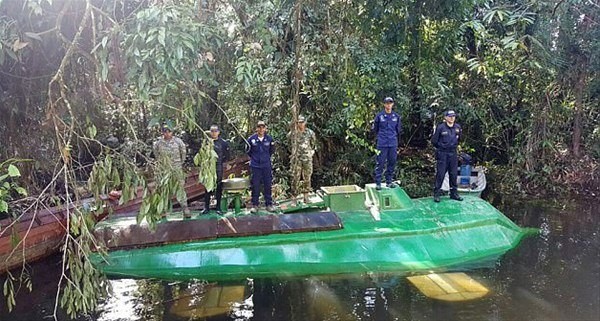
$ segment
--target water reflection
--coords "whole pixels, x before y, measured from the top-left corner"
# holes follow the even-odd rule
[[[166,292],[169,285],[163,282],[150,280],[119,279],[110,281],[112,286],[112,293],[106,300],[99,305],[98,312],[98,316],[93,318],[93,320],[104,321],[135,321],[139,320],[148,321],[158,321],[163,320],[162,315],[164,314],[165,304],[168,300]]]
[[[180,284],[178,294],[169,308],[169,313],[176,316],[191,320],[200,320],[215,317],[230,316],[236,320],[248,320],[252,318],[254,305],[250,293],[252,288],[250,280],[247,284],[227,285],[221,285],[214,283],[195,282],[187,284]]]
[[[447,303],[428,298],[407,281],[405,275],[370,274],[296,278],[268,279],[255,280],[249,287],[247,281],[240,283],[247,286],[246,300],[232,300],[227,312],[216,315],[178,315],[173,308],[166,309],[162,320],[304,320],[309,321],[386,320],[597,320],[600,316],[599,274],[600,270],[600,224],[593,204],[586,203],[570,208],[549,208],[544,204],[526,203],[501,203],[502,210],[523,226],[532,226],[541,228],[541,234],[537,237],[527,239],[515,250],[509,253],[500,262],[492,262],[486,267],[465,267],[469,275],[486,286],[491,291],[485,298],[466,302]],[[172,292],[173,287],[188,288],[190,284],[165,285]],[[201,302],[206,292],[198,292],[195,302]],[[174,296],[171,307],[177,306],[178,297]]]
[[[136,299],[139,288],[135,280],[124,279],[122,280],[114,280],[111,282],[112,286],[112,295],[105,302],[100,305],[100,310],[105,311],[98,317],[98,321],[108,321],[124,319],[133,320],[140,320],[140,316],[132,315],[132,311],[135,311],[137,306]]]

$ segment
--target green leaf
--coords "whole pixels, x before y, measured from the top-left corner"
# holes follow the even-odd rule
[[[158,117],[155,117],[151,118],[148,124],[148,128],[155,127],[153,126],[158,126],[160,123],[160,118]]]
[[[6,201],[2,200],[0,200],[0,212],[8,212],[8,203]]]
[[[93,137],[94,139],[97,133],[97,129],[95,125],[91,124],[91,125],[92,126],[88,127],[88,133],[89,137],[93,139]]]
[[[183,57],[183,51],[182,47],[178,46],[176,49],[176,53],[177,59],[181,60]]]
[[[164,207],[164,199],[160,199],[160,200],[157,205],[156,208],[157,213],[162,213],[164,209],[165,205]]]
[[[159,31],[158,38],[159,43],[164,47],[165,46],[166,32],[165,28],[161,28]]]
[[[195,165],[195,166],[199,166],[201,164],[202,160],[201,155],[198,153],[194,156],[193,161]]]
[[[101,78],[102,80],[106,80],[108,76],[108,72],[109,70],[108,66],[105,61],[102,61],[101,66]]]
[[[15,187],[16,192],[21,195],[23,196],[27,196],[28,194],[26,190],[22,187],[16,186],[18,187]]]
[[[17,167],[12,164],[10,164],[8,168],[8,173],[10,177],[17,177],[21,176],[21,175]]]

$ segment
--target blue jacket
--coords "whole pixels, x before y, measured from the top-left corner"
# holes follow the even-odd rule
[[[440,151],[447,152],[451,152],[456,151],[460,137],[462,134],[462,129],[460,125],[456,123],[453,124],[453,127],[449,127],[445,122],[438,125],[432,137],[431,141],[434,146]]]
[[[249,147],[247,153],[250,157],[250,167],[259,168],[271,168],[271,156],[274,152],[275,148],[273,138],[269,135],[265,134],[262,142],[258,139],[258,135],[254,134],[248,138]]]
[[[401,117],[397,113],[393,111],[388,114],[384,110],[378,113],[375,118],[373,130],[376,135],[377,139],[377,148],[388,147],[398,147],[400,138],[402,132],[402,128]]]

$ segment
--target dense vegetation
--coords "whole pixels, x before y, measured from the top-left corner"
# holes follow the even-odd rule
[[[490,187],[503,193],[596,193],[600,187],[600,80],[600,4],[595,0],[506,0],[356,1],[274,0],[268,1],[216,0],[0,0],[0,159],[28,159],[32,162],[9,162],[20,169],[20,185],[44,202],[72,200],[88,192],[103,193],[113,188],[129,190],[146,184],[152,140],[157,136],[156,125],[170,118],[190,147],[190,165],[204,137],[204,129],[213,123],[220,124],[239,153],[243,151],[243,137],[250,135],[257,120],[263,119],[280,145],[275,158],[277,183],[287,187],[289,179],[288,165],[295,149],[285,137],[298,114],[306,116],[320,143],[315,159],[315,184],[364,184],[372,179],[373,159],[371,121],[384,96],[393,96],[404,121],[403,154],[397,173],[412,196],[429,195],[434,163],[428,139],[443,110],[453,107],[466,134],[461,147],[490,169]],[[82,299],[68,281],[64,303],[71,309],[89,311],[95,303],[89,287]],[[85,239],[88,213],[79,213],[70,225]],[[92,282],[84,260],[70,270],[80,282]],[[144,216],[155,219],[161,198],[147,199]],[[81,249],[67,239],[65,255],[77,258]],[[0,201],[15,199],[26,191],[8,188]],[[93,183],[84,190],[94,164]]]

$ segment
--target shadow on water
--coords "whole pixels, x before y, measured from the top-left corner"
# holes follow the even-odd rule
[[[120,279],[112,281],[114,293],[104,301],[94,315],[79,318],[79,320],[174,320],[287,320],[310,321],[389,320],[600,320],[600,222],[598,201],[569,202],[565,206],[546,202],[513,202],[495,204],[499,209],[519,225],[541,228],[540,235],[523,240],[519,247],[505,255],[500,261],[463,269],[472,277],[490,290],[490,294],[481,299],[462,302],[443,302],[428,298],[407,281],[406,275],[375,274],[315,276],[302,278],[260,279],[218,284],[195,281],[170,283],[165,281]],[[46,320],[52,313],[57,280],[60,273],[59,257],[53,257],[31,266],[34,279],[34,294],[19,293],[17,308],[9,315],[4,302],[0,303],[0,320]],[[59,320],[68,320],[62,313]]]

